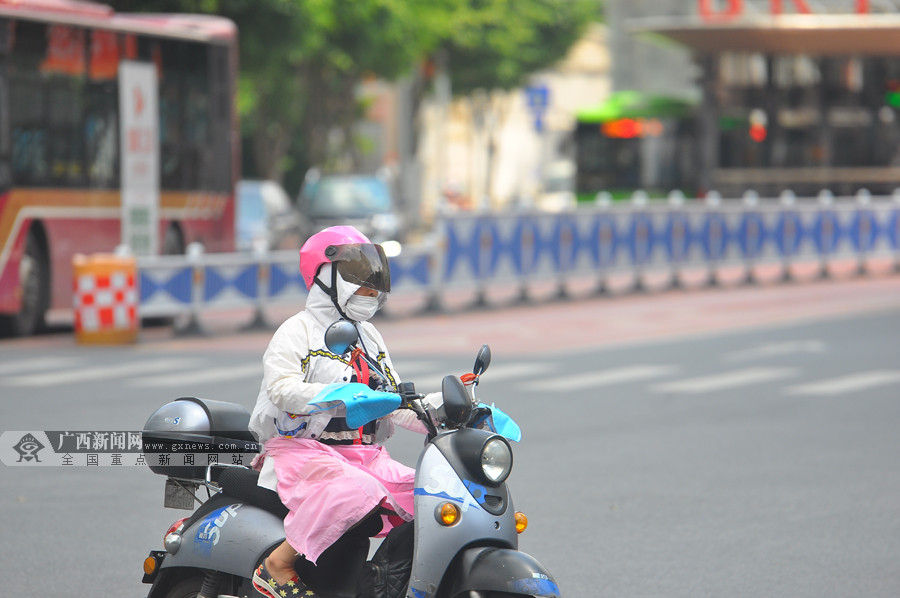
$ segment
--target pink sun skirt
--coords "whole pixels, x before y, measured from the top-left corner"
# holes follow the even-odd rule
[[[382,516],[384,526],[378,537],[383,537],[396,525],[413,519],[414,491],[414,470],[392,459],[385,447],[376,445],[327,445],[316,440],[277,437],[265,442],[265,456],[274,460],[278,495],[290,512],[285,519],[286,538],[290,545],[314,564],[321,553],[378,507],[385,507],[398,515]]]

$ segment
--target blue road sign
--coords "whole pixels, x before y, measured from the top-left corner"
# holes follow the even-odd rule
[[[532,111],[541,113],[544,112],[549,105],[549,88],[545,85],[537,85],[525,89],[526,97],[528,106]]]
[[[549,88],[544,85],[538,85],[525,88],[526,102],[534,117],[534,127],[537,132],[543,132],[543,116],[549,106],[550,96]]]

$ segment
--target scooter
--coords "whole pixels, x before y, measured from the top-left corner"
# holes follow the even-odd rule
[[[505,598],[520,596],[560,598],[559,588],[550,573],[534,558],[518,549],[518,536],[528,526],[525,516],[515,510],[506,482],[514,461],[509,441],[497,431],[491,408],[476,402],[473,391],[490,362],[490,348],[485,344],[477,354],[473,372],[462,377],[446,376],[442,382],[442,405],[433,405],[407,381],[395,389],[403,408],[412,409],[429,431],[416,468],[414,521],[392,529],[369,561],[370,539],[382,529],[380,512],[350,530],[322,554],[315,565],[298,557],[297,574],[316,594],[328,598]],[[204,598],[259,597],[249,576],[268,554],[284,540],[283,517],[288,513],[276,493],[257,485],[258,473],[244,464],[231,462],[179,466],[148,453],[148,463],[153,472],[167,476],[165,507],[192,508],[195,501],[201,503],[191,516],[175,521],[164,534],[164,550],[152,550],[144,562],[143,582],[151,585],[147,598]],[[212,451],[226,447],[243,455],[259,452],[255,439],[247,429],[250,414],[240,405],[186,396],[165,405],[152,414],[143,431],[145,448],[161,456],[168,447],[182,451],[191,448]],[[334,354],[345,355],[359,339],[351,322],[338,321],[326,331],[326,346]],[[208,493],[204,502],[196,496],[202,486]]]

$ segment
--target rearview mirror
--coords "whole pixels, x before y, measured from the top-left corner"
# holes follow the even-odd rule
[[[354,346],[359,339],[359,335],[355,326],[350,322],[346,320],[338,320],[330,325],[325,333],[325,344],[329,351],[337,355],[344,355]]]
[[[476,357],[473,372],[476,375],[481,375],[489,367],[491,360],[491,352],[490,347],[486,344],[484,344],[479,351]]]

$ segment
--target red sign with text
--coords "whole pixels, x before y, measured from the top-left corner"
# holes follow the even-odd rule
[[[730,21],[741,17],[745,12],[746,0],[698,0],[698,11],[702,19],[708,22],[717,22]],[[761,2],[752,4],[768,4],[768,11],[771,15],[776,16],[791,12],[798,14],[815,14],[806,0],[769,0],[765,2]],[[870,9],[870,0],[847,0],[847,10],[856,14],[868,14]]]

